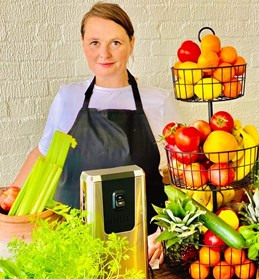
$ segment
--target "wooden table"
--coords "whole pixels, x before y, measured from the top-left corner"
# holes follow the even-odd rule
[[[160,279],[164,278],[177,279],[191,278],[190,277],[188,273],[189,272],[182,272],[177,274],[172,272],[166,265],[167,264],[163,264],[159,269],[153,270],[153,276],[151,271],[149,271],[149,279]]]

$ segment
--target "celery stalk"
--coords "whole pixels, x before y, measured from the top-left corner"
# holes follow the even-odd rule
[[[44,186],[42,193],[44,193],[39,198],[36,205],[37,211],[34,213],[39,213],[43,211],[53,191],[55,191],[57,186],[62,172],[62,168],[56,166],[54,174],[54,177],[50,180],[52,181],[47,181]]]
[[[30,211],[30,214],[39,213],[38,210],[38,209],[42,203],[43,199],[44,201],[44,196],[46,196],[47,191],[55,177],[58,167],[57,165],[54,165],[50,163],[47,164],[48,167],[46,173],[47,174],[46,179],[42,181],[41,186],[41,190],[38,196],[36,201],[32,207]],[[45,208],[45,205],[44,206]]]
[[[9,212],[9,215],[14,215],[18,216],[36,213],[40,213],[45,209],[46,204],[49,200],[53,199],[67,155],[70,147],[75,148],[77,144],[76,140],[72,136],[57,130],[54,134],[46,157],[39,157],[32,169],[21,190],[19,193],[13,206]]]
[[[28,189],[24,198],[23,202],[21,203],[16,215],[19,216],[26,215],[31,213],[31,210],[35,202],[40,194],[42,186],[42,183],[44,183],[48,177],[49,172],[51,171],[51,167],[42,160],[39,168],[35,171],[34,176],[34,181],[31,181],[30,187],[28,187]]]
[[[12,207],[8,213],[8,215],[13,216],[11,215],[16,215],[18,211],[21,204],[27,196],[28,189],[30,189],[30,184],[33,183],[34,178],[35,180],[35,175],[41,167],[43,159],[43,157],[40,157],[36,162],[33,167],[32,170],[26,180],[17,197],[16,198],[14,203]]]

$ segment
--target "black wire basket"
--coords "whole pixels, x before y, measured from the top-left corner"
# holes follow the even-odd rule
[[[179,61],[171,68],[175,98],[182,101],[189,102],[213,102],[227,100],[232,100],[244,96],[245,92],[246,70],[247,62],[239,56],[239,62],[227,63],[219,60],[213,68],[214,63],[208,63],[210,67],[203,65],[202,68],[200,63],[195,63],[188,61],[182,63]],[[215,33],[213,29],[209,27],[203,27],[198,34],[199,41],[201,42],[200,34],[207,29],[215,35]],[[211,61],[208,57],[206,60]]]
[[[177,252],[173,247],[166,249],[164,243],[163,245],[166,267],[171,270],[172,274],[177,274],[181,273],[184,277],[183,278],[215,278],[219,279],[232,278],[234,279],[239,278],[248,278],[255,279],[257,271],[257,263],[248,259],[247,254],[247,249],[241,249],[239,250],[233,249],[227,246],[212,246],[200,244],[198,245],[188,244],[183,247]]]
[[[248,148],[235,150],[236,151],[216,152],[206,152],[208,153],[200,152],[195,153],[193,152],[188,152],[176,151],[170,148],[166,147],[165,148],[167,156],[168,166],[171,182],[172,185],[181,188],[193,190],[200,190],[204,191],[207,185],[211,185],[214,190],[216,188],[220,190],[225,186],[231,187],[236,189],[245,187],[255,183],[258,179],[258,146]],[[244,152],[243,154],[242,161],[238,160],[234,162],[234,158],[238,158],[240,152]],[[228,175],[234,175],[230,184],[228,179],[226,182],[226,171]],[[215,168],[211,171],[210,167],[216,162],[219,163],[217,168]],[[217,179],[214,179],[215,175]]]

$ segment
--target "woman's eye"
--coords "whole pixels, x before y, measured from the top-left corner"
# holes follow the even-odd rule
[[[121,43],[118,41],[113,41],[113,45],[116,46],[120,45]]]
[[[97,46],[98,45],[98,41],[93,41],[89,43],[91,44],[89,45],[93,46]]]

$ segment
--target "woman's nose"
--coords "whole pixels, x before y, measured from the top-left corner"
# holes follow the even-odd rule
[[[100,48],[100,56],[103,57],[110,57],[111,55],[109,48],[110,47],[106,45],[102,45]]]

